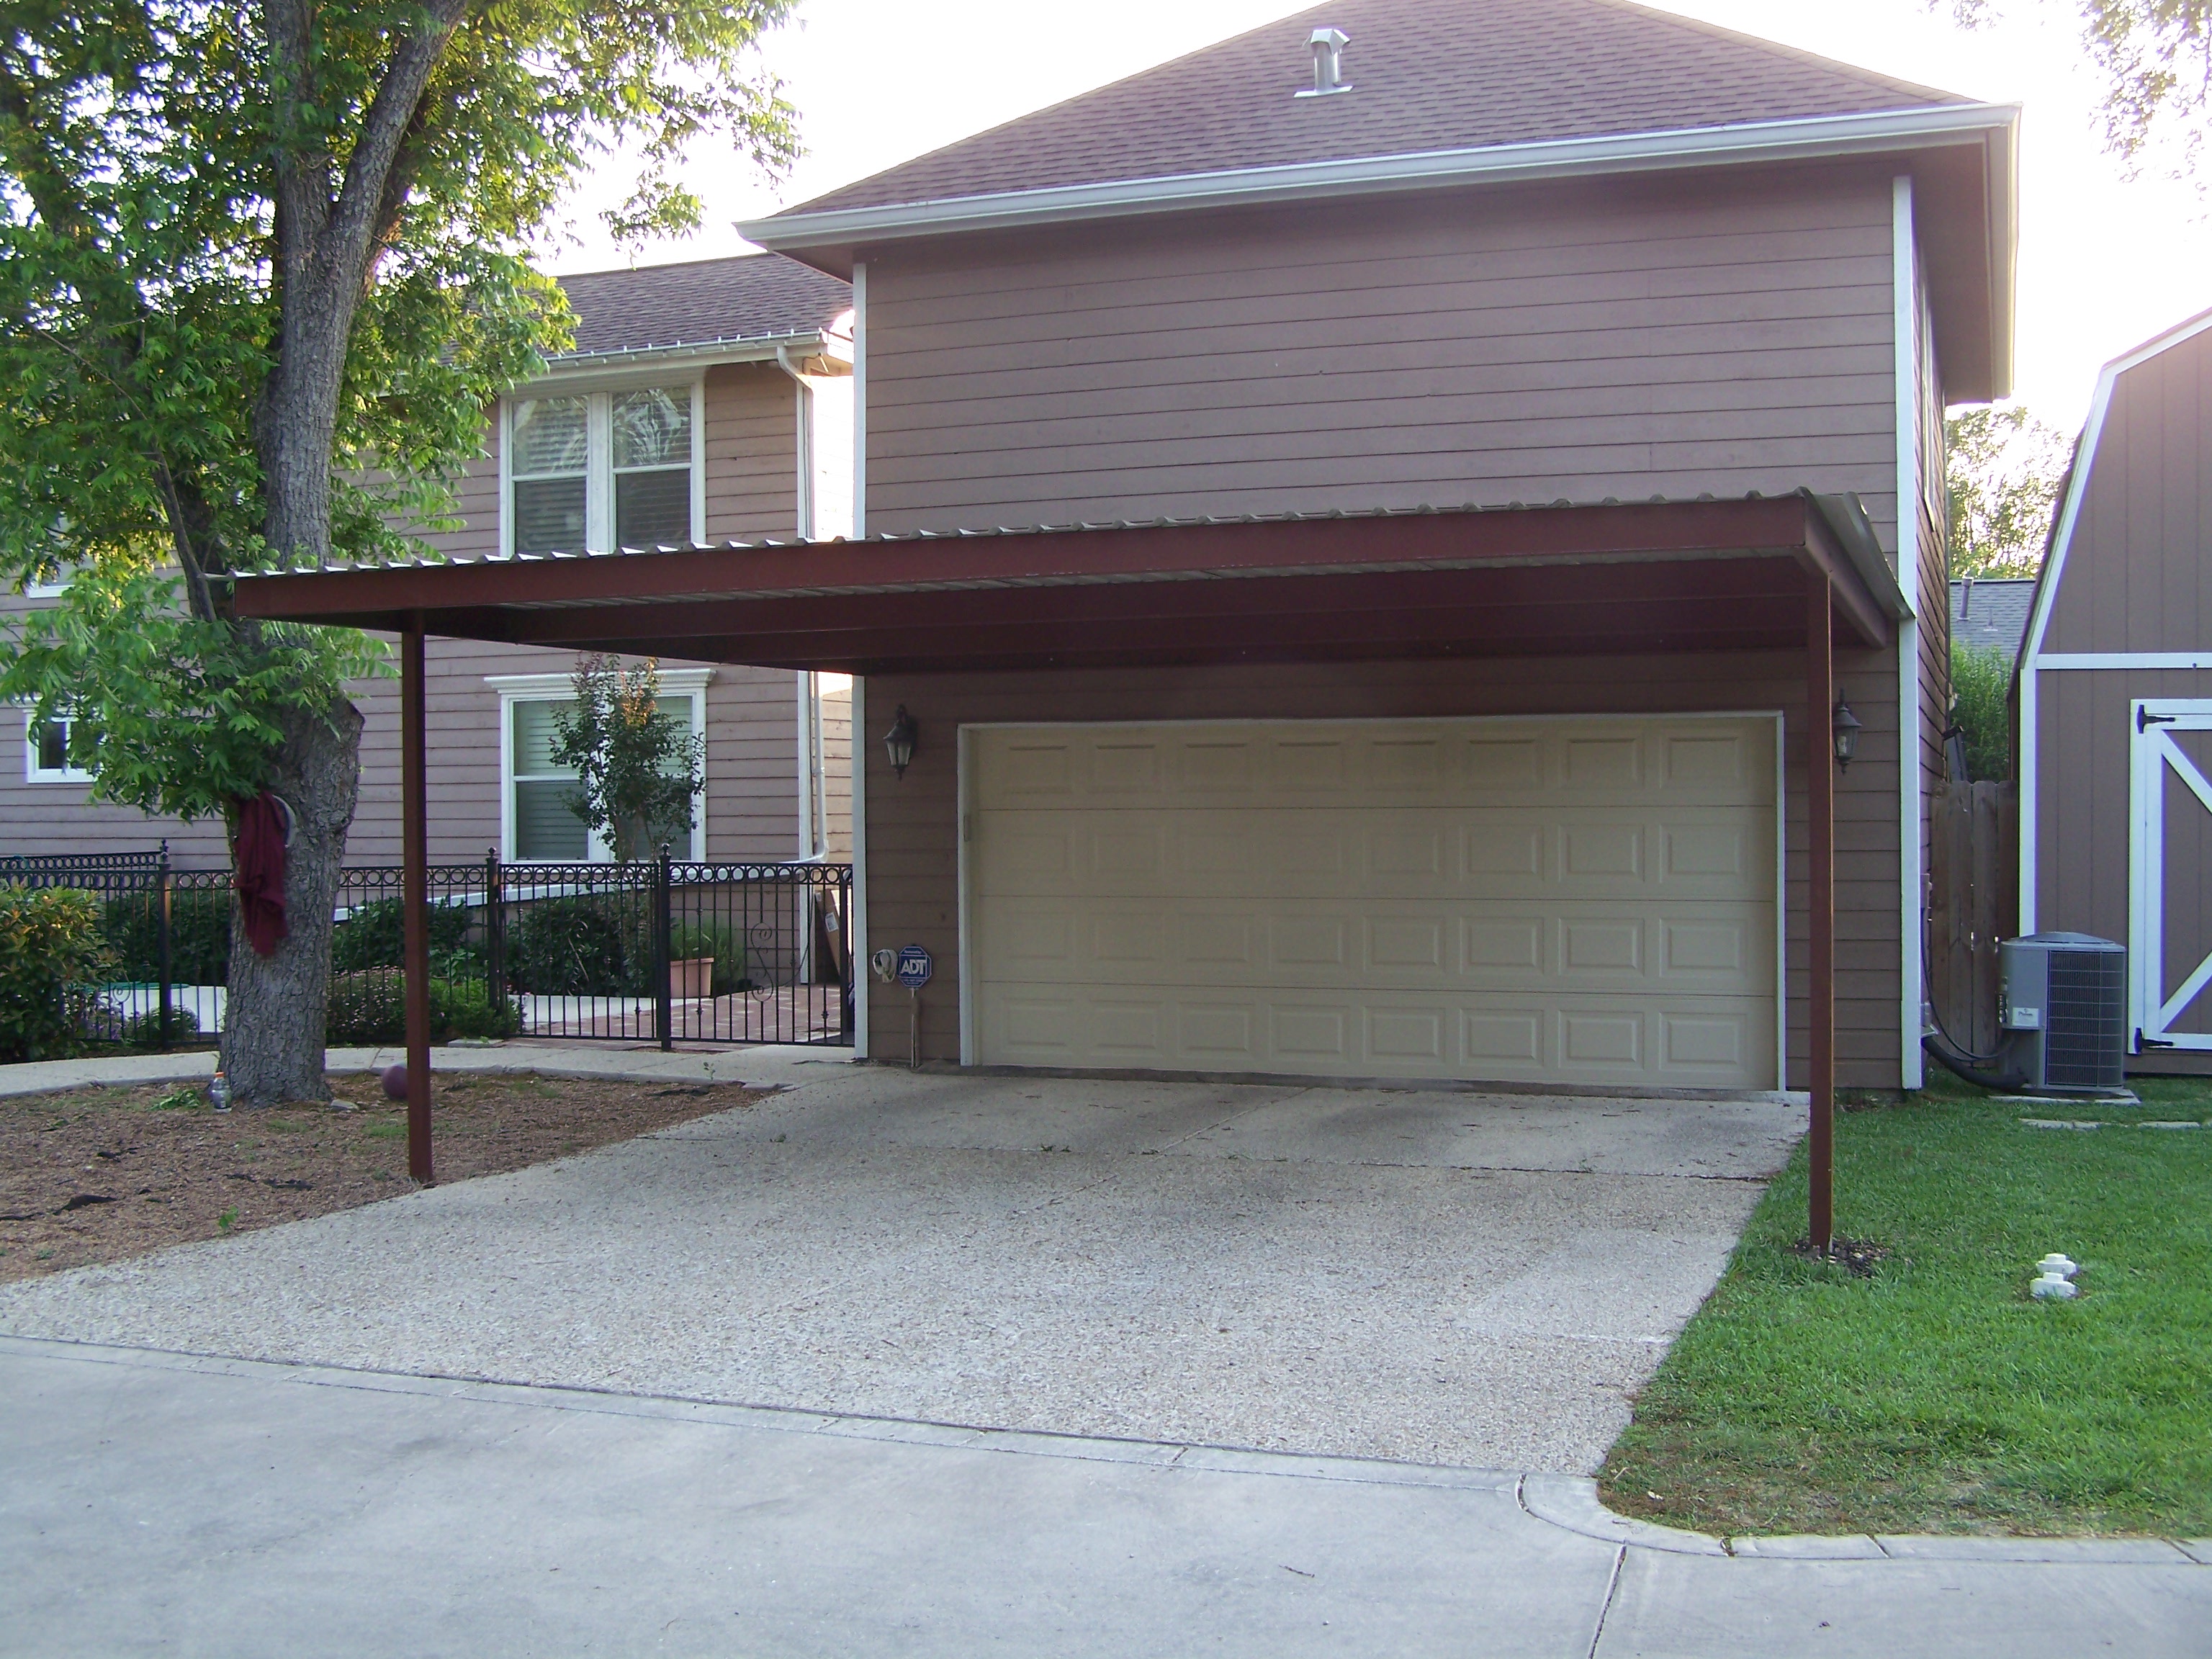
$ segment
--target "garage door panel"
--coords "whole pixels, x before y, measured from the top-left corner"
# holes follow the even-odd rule
[[[978,1027],[988,1060],[995,1063],[1260,1072],[1338,1077],[1479,1078],[1504,1082],[1607,1084],[1624,1087],[1737,1087],[1745,1071],[1773,1067],[1771,1005],[1759,999],[1627,1000],[1595,996],[1450,1000],[1417,992],[1362,994],[1275,990],[1203,994],[1123,994],[1075,987],[1059,995],[991,983],[979,992]]]
[[[1282,790],[1303,795],[1353,790],[1392,805],[1419,805],[1443,790],[1509,806],[1588,797],[1606,801],[1772,800],[1771,737],[1761,722],[1734,726],[1697,719],[1641,720],[1626,731],[1620,721],[1594,716],[1589,720],[1491,724],[1481,729],[1432,721],[1304,722],[1255,726],[1197,723],[1178,727],[990,728],[980,732],[972,758],[975,780],[988,799],[1008,802],[1120,796],[1129,805],[1225,805]]]
[[[1562,989],[1754,995],[1771,982],[1775,946],[1771,907],[1704,902],[1665,906],[1571,902],[1514,914],[1477,905],[1419,901],[1186,902],[1151,899],[1081,902],[987,896],[973,902],[971,927],[979,963],[1000,964],[1036,983],[1147,983],[1187,988],[1231,984],[1339,985],[1351,974],[1364,983],[1467,991],[1555,986]]]
[[[1692,807],[1629,819],[1597,807],[1531,812],[1475,807],[1140,810],[979,810],[970,813],[970,846],[993,892],[1012,896],[1154,894],[1195,898],[1224,895],[1511,899],[1564,895],[1627,897],[1664,890],[1672,897],[1735,899],[1772,886],[1773,813],[1771,808]]]
[[[1771,1086],[1775,1078],[1775,823],[1771,720],[1591,719],[1528,724],[1437,721],[981,729],[969,744],[969,939],[978,1058],[989,1062],[1663,1086]]]

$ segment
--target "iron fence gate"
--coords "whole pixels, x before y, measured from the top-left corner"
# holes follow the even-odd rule
[[[434,1039],[518,1037],[849,1045],[852,1040],[851,866],[836,864],[678,862],[666,857],[634,864],[514,865],[489,855],[480,863],[430,867],[426,911]],[[166,848],[149,854],[11,857],[0,862],[0,882],[87,890],[100,898],[110,968],[87,1006],[88,1037],[159,1047],[212,1039],[223,1030],[234,900],[230,871],[172,869]],[[328,1040],[334,1044],[392,1042],[404,1037],[403,872],[397,866],[344,868],[334,901]]]

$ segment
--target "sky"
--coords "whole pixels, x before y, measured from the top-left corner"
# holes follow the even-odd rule
[[[2101,86],[2079,46],[2070,0],[1999,0],[2001,21],[1966,32],[1919,0],[1678,0],[1668,9],[1972,97],[2022,103],[2015,398],[2069,434],[2085,416],[2101,363],[2212,303],[2212,200],[2148,165],[2133,182],[2103,149],[2097,105]],[[708,204],[708,224],[694,237],[617,251],[596,222],[599,211],[625,193],[629,174],[617,157],[570,199],[565,222],[541,250],[548,268],[561,273],[750,252],[732,228],[1019,115],[1302,8],[1298,0],[1126,0],[1111,8],[1042,6],[1030,0],[803,0],[797,19],[765,42],[763,57],[799,110],[806,155],[784,180],[767,180],[738,157],[704,149],[690,156],[684,177]]]

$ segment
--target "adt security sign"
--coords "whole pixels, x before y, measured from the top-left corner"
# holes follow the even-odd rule
[[[933,961],[928,951],[920,945],[907,945],[899,950],[896,969],[896,982],[912,990],[917,990],[928,983],[933,973]]]

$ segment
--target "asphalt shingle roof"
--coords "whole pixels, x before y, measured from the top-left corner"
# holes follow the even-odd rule
[[[559,280],[578,319],[574,355],[587,356],[806,333],[821,329],[853,306],[849,284],[776,254],[757,254],[568,276]]]
[[[803,204],[811,212],[1249,167],[1964,104],[1971,100],[1620,0],[1334,0],[926,155]],[[1350,38],[1341,62],[1351,92],[1321,98],[1292,96],[1312,79],[1310,34],[1316,27],[1336,27]]]
[[[1954,579],[1950,585],[1951,632],[1954,641],[1984,649],[2001,650],[2008,663],[2017,661],[2029,617],[2036,583],[2033,578]]]

